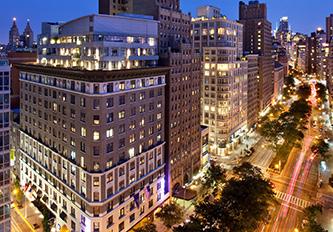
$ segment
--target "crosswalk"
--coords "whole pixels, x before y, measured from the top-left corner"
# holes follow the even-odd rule
[[[277,191],[275,191],[276,195],[275,195],[277,199],[282,200],[284,204],[285,203],[289,203],[288,202],[293,205],[297,206],[304,209],[305,208],[311,205],[311,203],[310,202],[294,196],[283,192]]]

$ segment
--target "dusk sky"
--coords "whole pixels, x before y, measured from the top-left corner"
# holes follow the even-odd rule
[[[0,16],[0,42],[8,43],[8,32],[12,22],[12,17],[17,17],[20,33],[23,31],[27,19],[30,19],[32,27],[35,33],[35,37],[40,31],[40,23],[43,21],[66,21],[81,16],[93,13],[97,13],[98,0],[53,0],[49,1],[41,0],[3,0],[1,3],[2,10]],[[281,16],[289,16],[289,20],[293,31],[305,33],[309,33],[319,26],[325,27],[325,17],[333,12],[333,5],[332,0],[267,0],[262,2],[266,2],[268,6],[268,16],[274,28],[276,24]],[[220,7],[223,14],[232,19],[238,19],[238,0],[181,0],[181,7],[184,12],[191,12],[195,16],[195,10],[197,6],[209,4]]]

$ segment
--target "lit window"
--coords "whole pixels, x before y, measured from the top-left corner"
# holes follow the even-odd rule
[[[93,134],[93,139],[94,141],[98,141],[100,138],[100,133],[96,131],[94,131]]]
[[[99,115],[94,115],[93,117],[93,121],[94,125],[99,125],[100,124]]]
[[[71,159],[74,160],[75,160],[76,156],[76,152],[75,151],[71,151]]]
[[[134,157],[135,153],[135,152],[134,148],[130,148],[132,149],[129,149],[128,153],[129,151],[129,157],[132,158]]]
[[[124,119],[125,117],[125,111],[123,110],[124,111],[120,111],[118,114],[118,118],[120,119]]]
[[[125,82],[120,82],[119,85],[119,90],[125,90]]]
[[[136,142],[135,141],[135,135],[133,134],[132,133],[129,137],[129,139],[130,143]]]
[[[82,127],[81,128],[81,135],[82,137],[86,137],[87,133],[86,128]]]
[[[113,137],[113,129],[111,128],[107,130],[106,133],[106,137],[108,138]]]

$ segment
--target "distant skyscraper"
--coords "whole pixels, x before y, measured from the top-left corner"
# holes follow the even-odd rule
[[[13,22],[11,28],[9,32],[9,40],[8,44],[10,48],[10,49],[14,49],[18,47],[20,44],[20,37],[19,30],[16,23],[16,18],[13,18]]]
[[[280,19],[278,31],[284,32],[288,32],[289,30],[289,26],[288,17],[283,17]]]
[[[23,45],[24,48],[32,48],[34,39],[34,34],[30,25],[30,20],[27,20],[27,22],[26,26],[22,35]]]
[[[271,24],[267,19],[267,9],[266,4],[260,3],[257,1],[250,1],[248,5],[243,2],[239,2],[239,17],[240,23],[244,24],[243,42],[244,48],[244,52],[250,54],[259,54],[259,91],[260,109],[262,110],[268,107],[271,103],[272,98],[273,94],[273,79],[274,63],[272,57],[272,28]]]
[[[327,38],[327,42],[330,42],[333,38],[333,14],[330,14],[330,16],[326,17],[326,28]]]

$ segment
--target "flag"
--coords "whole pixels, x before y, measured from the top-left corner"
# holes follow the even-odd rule
[[[134,201],[137,208],[139,208],[140,205],[139,200],[139,193],[138,193],[134,195]]]
[[[145,192],[146,199],[150,199],[151,194],[151,190],[149,184],[147,187],[146,185]]]

